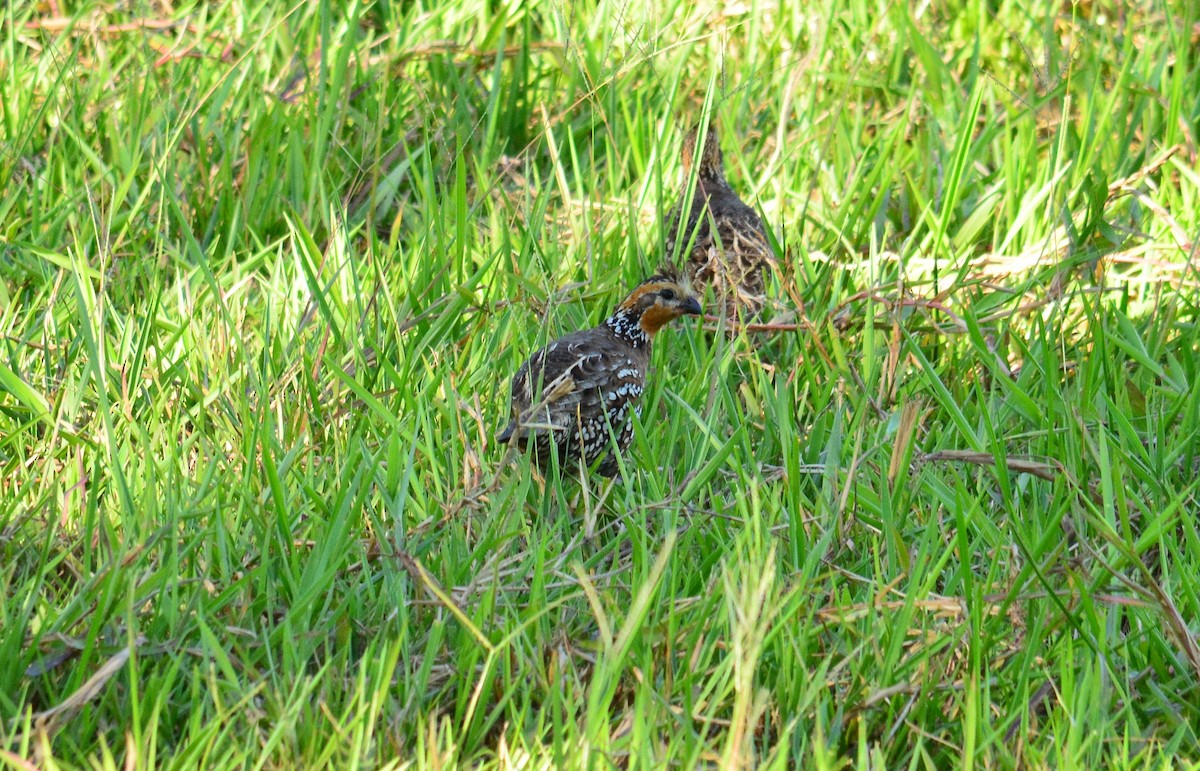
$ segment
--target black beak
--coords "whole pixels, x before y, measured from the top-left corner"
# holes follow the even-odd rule
[[[694,297],[688,297],[681,307],[681,313],[685,315],[701,315],[703,311],[699,301]]]

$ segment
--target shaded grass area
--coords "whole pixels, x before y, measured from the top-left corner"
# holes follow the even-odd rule
[[[1138,765],[1199,758],[1198,725],[1197,335],[1196,10],[1165,4],[948,3],[924,6],[837,1],[800,9],[771,4],[431,4],[9,5],[0,64],[0,331],[0,758],[14,767],[177,766],[589,765],[948,766]],[[684,324],[661,336],[627,482],[540,480],[490,439],[506,418],[508,378],[527,353],[560,333],[600,320],[627,288],[663,261],[661,222],[682,186],[677,155],[682,133],[707,110],[720,125],[730,181],[760,208],[783,254],[770,324],[732,339]]]

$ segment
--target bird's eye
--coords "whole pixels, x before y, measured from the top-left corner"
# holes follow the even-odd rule
[[[676,294],[674,290],[669,288],[661,291],[660,295],[663,299],[667,301],[671,301],[676,299]]]

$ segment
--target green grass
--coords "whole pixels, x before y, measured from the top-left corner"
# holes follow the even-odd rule
[[[907,768],[1156,767],[1200,762],[1200,504],[1200,331],[1197,8],[1189,3],[892,2],[604,3],[108,3],[6,3],[0,69],[0,760],[13,768],[526,766]],[[731,182],[760,208],[783,249],[775,328],[727,339],[684,321],[661,335],[628,481],[537,479],[523,459],[508,464],[492,437],[506,419],[508,378],[527,354],[556,335],[594,322],[663,259],[661,223],[680,187],[681,134],[707,109],[718,119]]]

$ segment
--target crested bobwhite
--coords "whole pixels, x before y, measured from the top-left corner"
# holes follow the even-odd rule
[[[496,438],[503,443],[515,441],[522,452],[532,445],[537,463],[545,469],[552,454],[550,445],[555,443],[560,463],[573,465],[580,459],[589,466],[602,457],[598,469],[602,475],[612,477],[620,470],[616,454],[612,452],[611,439],[615,435],[617,452],[624,451],[631,443],[633,432],[631,411],[639,414],[653,336],[662,326],[683,315],[700,315],[700,302],[672,276],[660,273],[640,283],[601,325],[561,337],[533,354],[515,373],[511,385],[511,422]]]
[[[718,300],[722,302],[729,316],[735,316],[739,310],[746,315],[756,315],[765,303],[764,272],[774,256],[761,219],[731,188],[725,178],[722,155],[716,131],[711,127],[705,130],[691,205],[685,206],[686,187],[695,155],[696,143],[701,139],[698,127],[691,130],[684,139],[682,154],[684,185],[679,201],[666,219],[666,253],[673,257],[677,244],[693,244],[687,259],[687,274],[697,289],[711,285]]]

